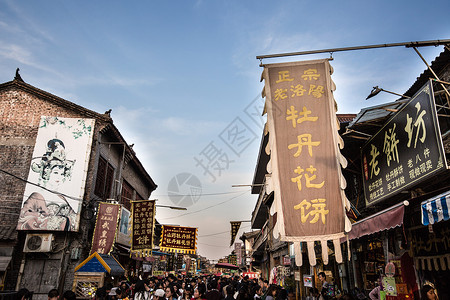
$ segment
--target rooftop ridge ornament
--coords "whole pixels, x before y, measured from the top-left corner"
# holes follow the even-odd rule
[[[18,68],[17,67],[14,79],[15,80],[19,81],[24,82],[19,73],[20,69]]]

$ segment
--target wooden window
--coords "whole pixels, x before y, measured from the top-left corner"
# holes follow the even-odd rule
[[[110,197],[113,186],[114,180],[114,169],[111,164],[110,164],[102,157],[100,157],[98,165],[96,182],[94,192],[94,194],[104,200],[108,199]]]
[[[131,203],[133,195],[133,188],[124,180],[122,180],[122,188],[121,199],[121,203],[126,209],[131,210]]]

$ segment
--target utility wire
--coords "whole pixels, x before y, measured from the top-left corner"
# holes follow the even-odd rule
[[[231,192],[227,192],[215,193],[201,194],[198,196],[213,196],[220,195],[233,194],[241,192],[239,191],[235,191]],[[192,196],[192,194],[161,194],[159,195],[154,195],[154,197],[160,197],[164,196],[173,197],[179,197]]]
[[[47,191],[57,195],[61,195],[63,196],[74,200],[83,201],[83,199],[67,195],[63,193],[58,192],[53,190],[51,190],[38,184],[31,182],[13,174],[6,171],[2,169],[0,169],[0,172],[2,172],[19,180],[27,183],[41,188]]]
[[[226,233],[230,233],[230,230],[228,230],[226,231],[217,233],[211,234],[206,235],[198,236],[198,238],[212,236]],[[243,226],[239,228],[242,229],[250,227],[250,225],[246,225],[248,226]]]
[[[212,247],[223,248],[228,248],[224,246],[213,245],[201,243],[197,243],[197,244],[204,245]]]
[[[84,199],[82,199],[64,194],[44,187],[35,183],[31,182],[11,173],[0,168],[0,172],[2,172],[19,180],[41,188],[55,194],[57,194],[76,200],[82,201]],[[231,192],[226,192],[214,193],[202,194],[199,196],[213,196],[220,195],[235,194],[240,192],[238,191],[235,191]],[[193,196],[190,194],[182,194],[178,195],[170,194],[172,195],[166,194],[167,195],[162,194],[160,195],[154,195],[154,197],[168,196],[172,197],[176,197]],[[130,199],[128,200],[133,200],[134,202],[134,199]],[[16,197],[14,196],[8,196],[11,197]]]
[[[183,214],[174,217],[164,218],[160,220],[166,220],[173,219],[188,215],[200,212],[217,206],[221,205],[237,198],[247,193],[249,191],[246,191],[242,193],[241,194],[236,196],[229,199],[208,207],[195,211]]]
[[[205,237],[207,237],[221,234],[228,233],[231,231],[229,230],[226,231],[217,233],[211,234],[206,235],[198,236],[198,238]]]

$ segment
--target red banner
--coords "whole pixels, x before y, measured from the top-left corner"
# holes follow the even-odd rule
[[[137,254],[137,256],[150,256],[153,248],[153,241],[155,218],[155,200],[139,200],[137,201],[132,201],[132,239],[131,252]]]
[[[197,228],[186,227],[174,226],[163,225],[162,235],[161,239],[160,250],[163,251],[182,253],[195,254],[196,248]]]
[[[96,223],[94,231],[92,243],[91,254],[95,252],[102,254],[108,254],[111,252],[114,242],[116,234],[119,214],[121,206],[117,204],[102,203],[99,204]]]

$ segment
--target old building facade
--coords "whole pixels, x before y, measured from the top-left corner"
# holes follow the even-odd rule
[[[342,291],[355,291],[356,287],[361,295],[367,295],[376,286],[378,279],[386,278],[385,286],[394,285],[399,299],[410,298],[417,300],[421,286],[430,283],[436,287],[440,298],[447,299],[450,293],[446,279],[449,275],[450,263],[448,236],[449,228],[448,209],[444,203],[450,199],[449,179],[450,173],[448,168],[450,134],[450,49],[447,45],[444,50],[417,79],[401,98],[396,101],[362,109],[357,115],[349,115],[344,120],[340,118],[341,128],[340,133],[345,145],[341,152],[348,161],[348,167],[342,171],[347,183],[345,190],[346,197],[350,200],[351,207],[345,211],[352,222],[352,229],[340,243],[344,259],[343,263],[337,264],[332,257],[328,265],[323,264],[320,257],[322,250],[316,242],[314,249],[318,264],[313,268],[306,262],[300,267],[291,267],[284,274],[292,277],[297,271],[296,282],[298,294],[305,297],[308,285],[303,284],[304,276],[310,277],[318,289],[322,288],[316,274],[320,271],[325,271],[328,281],[333,281]],[[274,194],[265,190],[270,177],[266,166],[271,158],[267,151],[268,136],[264,134],[262,140],[251,193],[259,195],[252,216],[252,228],[260,230],[249,246],[254,260],[253,265],[258,265],[264,278],[269,279],[279,277],[279,270],[288,269],[283,258],[288,255],[293,259],[289,244],[273,238],[272,231],[277,219],[268,213],[274,202]],[[414,128],[414,137],[420,136],[424,142],[426,130],[428,140],[434,140],[439,149],[436,161],[430,162],[431,142],[418,150],[404,151],[409,139],[405,132],[411,133]],[[386,161],[389,153],[382,145],[394,140],[394,150],[398,149],[394,162],[390,156],[391,165],[398,166],[394,171],[381,166],[382,158]],[[376,185],[367,185],[367,167],[377,167],[380,175]],[[366,153],[367,164],[361,149],[371,146],[370,142],[380,150],[371,156]],[[420,114],[425,115],[428,123],[417,121]],[[404,118],[394,126],[391,122],[396,117]],[[374,161],[378,157],[380,165],[370,165],[370,158]],[[375,199],[380,195],[385,194],[379,201],[371,201],[370,196]],[[382,136],[380,144],[373,142],[377,136]],[[425,111],[427,102],[432,107]],[[388,135],[396,130],[397,135]],[[407,179],[401,178],[401,171]],[[430,119],[435,118],[435,125]],[[301,251],[306,254],[305,247]],[[415,123],[411,125],[412,117]]]
[[[148,199],[157,186],[142,165],[132,148],[125,140],[113,123],[110,113],[100,114],[27,84],[16,74],[15,80],[0,84],[0,213],[0,272],[4,290],[15,290],[25,287],[34,292],[34,299],[46,298],[49,289],[56,288],[63,290],[71,289],[75,266],[89,255],[98,203],[102,201],[118,203],[129,210],[131,200]],[[65,228],[37,227],[32,224],[18,223],[19,219],[25,214],[22,209],[26,187],[40,183],[28,181],[30,173],[30,166],[36,159],[33,154],[39,129],[42,125],[43,116],[63,123],[72,120],[89,120],[93,126],[89,127],[91,138],[84,155],[87,159],[83,163],[85,167],[81,185],[83,193],[75,200],[79,202],[79,209],[74,216],[73,220],[61,214],[66,219]],[[83,150],[83,144],[70,149],[55,150],[61,147],[60,135],[57,131],[46,146],[54,150],[41,154],[47,162],[51,156],[60,163],[64,161],[74,164],[73,160],[65,159],[65,155]],[[49,248],[41,251],[26,249],[30,234],[50,237]],[[122,249],[113,249],[117,256],[128,247],[125,240]],[[71,203],[71,199],[66,197],[66,202]],[[78,175],[71,173],[72,179]],[[63,196],[65,191],[59,191]]]

